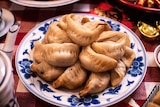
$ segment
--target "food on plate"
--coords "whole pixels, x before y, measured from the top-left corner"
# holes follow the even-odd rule
[[[72,42],[70,38],[68,36],[66,32],[61,28],[60,27],[59,25],[58,27],[58,23],[54,22],[56,23],[51,23],[47,31],[43,40],[43,43],[47,44],[48,43],[71,43]]]
[[[73,43],[51,43],[47,44],[39,44],[39,46],[41,49],[41,54],[44,60],[51,65],[61,67],[65,67],[73,65],[77,60],[79,55],[79,52],[80,50],[78,45]],[[33,53],[34,55],[34,50]]]
[[[40,41],[35,41],[34,46],[32,50],[33,56],[33,62],[31,65],[30,70],[36,73],[42,79],[51,83],[54,88],[60,88],[62,87],[68,89],[75,89],[80,88],[79,96],[85,96],[89,94],[95,94],[100,92],[111,86],[115,87],[119,85],[125,76],[128,67],[130,67],[135,57],[135,53],[130,47],[130,41],[129,36],[125,33],[120,32],[116,31],[112,31],[111,26],[107,23],[103,21],[92,21],[88,18],[84,16],[80,16],[73,14],[66,14],[60,18],[57,22],[52,22],[49,26],[44,38]]]
[[[82,66],[86,69],[92,72],[105,72],[114,68],[115,66],[116,68],[117,62],[118,61],[108,56],[101,54],[97,53],[92,49],[90,45],[89,46],[83,47],[83,48],[79,56],[79,60],[80,60]]]
[[[40,77],[46,81],[48,81],[49,82],[54,80],[58,78],[65,70],[65,68],[52,66],[46,62],[44,61],[40,62],[39,64],[33,63],[30,68],[33,72],[37,73]]]
[[[60,75],[58,79],[53,82],[52,84],[54,88],[64,87],[70,89],[75,89],[81,86],[82,86],[82,85],[85,81],[87,77],[87,71],[81,66],[79,61],[78,60],[75,64],[67,68],[62,75]]]
[[[158,90],[156,94],[155,93],[155,97],[154,95],[153,98],[147,105],[147,107],[160,107],[160,90]]]
[[[33,54],[33,58],[36,63],[39,63],[43,61],[44,60],[43,53],[43,48],[41,42],[36,42],[34,43]]]
[[[130,67],[132,63],[132,61],[133,61],[135,57],[135,53],[134,52],[130,47],[126,47],[125,50],[124,57],[123,55],[121,59],[122,61],[126,66],[126,67]]]
[[[112,58],[118,60],[124,55],[126,44],[128,45],[128,39],[129,41],[127,34],[114,31],[104,31],[99,37],[96,41],[97,42],[92,43],[92,48],[93,48],[95,52],[102,54],[103,54]],[[130,41],[129,42],[130,44]]]
[[[79,18],[74,14],[69,14],[66,18],[67,25],[68,29],[67,30],[68,35],[74,43],[75,43],[81,46],[86,46],[88,45],[97,39],[100,33],[101,33],[105,30],[111,30],[110,26],[105,22],[101,21],[97,21],[97,20],[91,22],[89,21],[90,22],[87,21],[86,23],[82,23],[81,19],[79,22]]]
[[[82,89],[79,93],[80,96],[84,96],[90,94],[94,94],[102,91],[108,87],[110,80],[110,76],[109,72],[103,72],[101,73],[91,73],[85,85],[84,89]]]
[[[111,76],[111,86],[115,87],[118,86],[123,79],[127,71],[126,68],[125,64],[120,60],[119,59],[117,66],[111,70],[110,74]]]

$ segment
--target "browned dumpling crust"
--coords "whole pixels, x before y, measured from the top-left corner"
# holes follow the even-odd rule
[[[106,22],[98,21],[88,22],[86,22],[90,24],[85,25],[84,23],[84,25],[80,22],[82,21],[76,21],[80,18],[74,15],[76,14],[68,14],[70,15],[66,16],[67,28],[68,26],[67,33],[69,37],[70,37],[72,41],[81,46],[86,46],[93,42],[94,41],[98,38],[100,33],[102,33],[105,29],[106,31],[106,25],[109,25],[105,23]]]
[[[39,76],[46,81],[49,81],[50,82],[58,78],[65,70],[65,68],[60,67],[56,67],[51,65],[44,61],[40,62],[42,63],[36,64],[38,63],[33,63],[30,68],[32,72],[33,71],[34,72]]]
[[[108,87],[110,80],[110,76],[109,72],[103,72],[99,73],[91,73],[88,80],[87,81],[86,85],[85,85],[84,89],[82,89],[79,93],[80,96],[85,96],[85,95],[98,93],[102,91]]]
[[[101,33],[99,37],[96,41],[97,42],[104,42],[108,41],[119,42],[125,39],[125,45],[129,47],[130,45],[130,41],[129,37],[126,33],[115,31],[105,31]]]
[[[78,45],[73,43],[53,43],[51,44],[47,44],[43,45],[44,50],[43,53],[44,60],[51,65],[59,67],[67,67],[72,65],[78,60],[79,52],[80,50]]]
[[[92,72],[105,72],[114,68],[115,66],[116,68],[117,63],[118,62],[114,59],[110,57],[106,56],[102,54],[97,53],[90,47],[92,46],[87,46],[83,48],[79,56],[80,61],[83,67]]]
[[[109,24],[103,21],[97,20],[91,21],[88,17],[72,14],[67,14],[62,16],[57,22],[52,22],[49,26],[47,31],[42,41],[43,42],[35,42],[34,47],[31,51],[33,54],[33,59],[34,61],[30,68],[34,72],[41,78],[52,83],[53,88],[61,88],[61,87],[69,89],[76,89],[80,87],[83,88],[79,93],[80,96],[85,96],[89,94],[96,94],[104,90],[109,86],[115,87],[119,85],[125,76],[127,71],[127,68],[130,67],[135,57],[136,56],[134,52],[130,47],[130,40],[128,35],[124,33],[116,31],[112,31],[112,30]]]
[[[59,27],[61,26],[58,26],[58,22],[52,22],[49,26],[44,38],[43,41],[44,44],[53,43],[71,43],[72,42],[70,38],[69,38],[67,34],[64,30]]]
[[[53,85],[54,88],[64,87],[68,89],[75,89],[81,86],[85,81],[87,77],[87,71],[82,67],[81,66],[78,60],[75,64],[67,68],[64,72],[58,79],[54,81],[52,85]]]
[[[126,67],[130,67],[136,55],[135,55],[134,51],[130,48],[126,46],[124,55],[121,59],[124,63],[126,66]]]
[[[127,70],[125,64],[120,60],[119,59],[117,66],[113,69],[112,69],[110,73],[111,77],[111,86],[114,87],[118,86],[121,82],[123,79],[125,75]]]
[[[33,58],[36,63],[39,63],[43,61],[44,60],[43,55],[43,50],[42,43],[38,41],[39,42],[35,42],[34,44],[33,53]]]

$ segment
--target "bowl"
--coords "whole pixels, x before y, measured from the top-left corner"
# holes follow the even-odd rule
[[[154,53],[154,57],[155,61],[159,68],[160,66],[160,45],[159,45],[155,48]]]

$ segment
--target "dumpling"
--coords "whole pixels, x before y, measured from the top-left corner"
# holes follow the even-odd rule
[[[115,66],[116,68],[117,63],[118,62],[114,59],[110,57],[106,56],[102,54],[97,53],[92,49],[90,45],[85,47],[84,47],[81,52],[79,56],[80,61],[82,66],[88,70],[88,71],[95,72],[105,72],[114,68]]]
[[[94,41],[98,38],[100,33],[102,33],[105,29],[107,24],[106,23],[101,21],[96,21],[88,22],[86,23],[90,23],[86,25],[76,20],[75,19],[76,15],[75,17],[75,14],[70,14],[66,16],[67,25],[68,27],[67,32],[68,36],[72,39],[73,42],[81,46],[85,46],[88,45]],[[93,25],[91,26],[92,25],[88,26],[86,26],[90,24],[91,24]]]
[[[43,55],[43,50],[42,43],[38,41],[36,42],[34,42],[33,54],[33,58],[36,63],[39,63],[43,61],[44,60]]]
[[[44,60],[51,65],[59,67],[65,67],[73,65],[78,59],[79,53],[80,50],[78,45],[73,43],[52,43],[50,44],[44,44],[43,47],[44,48],[43,51],[44,49],[43,54]]]
[[[125,64],[121,61],[119,59],[119,61],[116,67],[112,70],[111,69],[110,75],[111,73],[111,86],[115,87],[118,86],[123,79],[126,74],[126,70],[127,72]]]
[[[66,18],[68,15],[69,15],[71,14],[67,14],[65,15],[64,15],[60,18],[58,22],[58,26],[64,30],[67,31],[68,28]],[[78,16],[78,18],[75,14],[72,18],[73,20],[79,23],[84,24],[86,24],[84,23],[91,21],[86,17],[82,16]]]
[[[87,71],[83,68],[81,66],[78,60],[75,64],[67,68],[63,74],[56,80],[54,81],[52,85],[53,85],[54,88],[65,87],[63,88],[71,89],[75,89],[79,87],[85,82],[87,75]]]
[[[54,22],[50,24],[48,29],[43,40],[43,43],[47,44],[48,43],[68,43],[72,42],[70,38],[68,36],[66,32],[67,31],[62,30],[58,25],[58,22]]]
[[[101,33],[99,37],[96,41],[97,42],[102,42],[109,41],[118,42],[122,41],[123,38],[125,41],[125,45],[129,47],[130,45],[130,41],[129,37],[126,33],[115,31],[105,31]]]
[[[108,87],[110,80],[110,76],[109,72],[102,72],[98,73],[91,73],[88,80],[87,81],[85,86],[84,89],[79,92],[80,97],[81,96],[84,96],[90,94],[95,94],[100,92],[104,90]]]
[[[58,26],[65,31],[67,31],[67,27],[66,16],[68,15],[64,15],[59,19],[58,24]]]
[[[125,43],[125,39],[121,39],[121,42],[120,40],[117,42],[110,41],[102,42],[96,42],[92,43],[92,46],[93,50],[97,52],[98,53],[103,54],[110,57],[115,59],[118,60],[124,55],[125,51],[125,46],[126,48]]]
[[[135,57],[136,56],[134,52],[131,48],[126,46],[124,55],[121,59],[126,66],[126,67],[130,67]]]
[[[50,65],[44,61],[42,61],[42,62],[38,64],[34,63],[32,64],[30,68],[32,72],[34,72],[40,77],[44,80],[47,81],[52,81],[58,78],[65,70],[65,68],[59,67],[55,67]]]

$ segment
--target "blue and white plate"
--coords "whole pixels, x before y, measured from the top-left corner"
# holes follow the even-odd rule
[[[28,90],[36,96],[45,101],[54,105],[63,106],[67,107],[68,106],[91,106],[95,107],[108,106],[112,105],[121,101],[127,97],[131,94],[138,88],[142,81],[146,73],[147,64],[146,59],[146,52],[144,47],[142,43],[135,33],[133,33],[130,29],[118,22],[111,19],[98,16],[89,14],[76,14],[78,15],[82,15],[87,17],[91,20],[100,20],[109,23],[113,30],[126,33],[128,34],[131,42],[130,47],[134,50],[136,54],[136,58],[134,60],[125,77],[121,83],[116,88],[110,87],[98,94],[93,95],[81,98],[79,97],[78,93],[80,89],[75,90],[59,89],[55,89],[48,83],[44,81],[35,74],[34,73],[30,71],[30,66],[33,62],[31,49],[34,47],[33,45],[35,41],[40,41],[43,39],[48,27],[51,22],[56,22],[62,16],[54,17],[43,22],[36,26],[29,32],[26,35],[21,42],[19,46],[16,54],[16,58],[15,62],[17,71],[19,76],[21,80]]]

